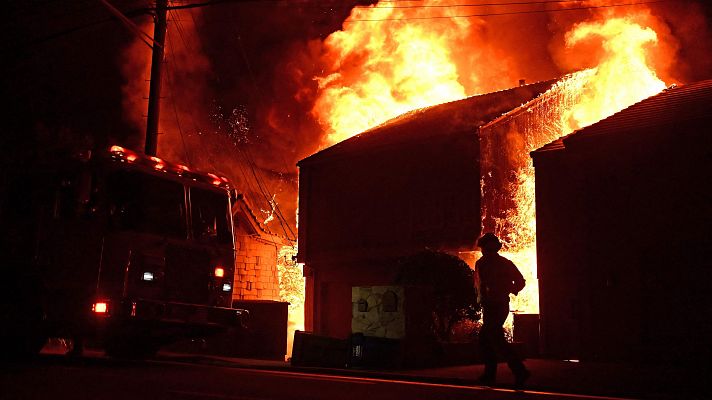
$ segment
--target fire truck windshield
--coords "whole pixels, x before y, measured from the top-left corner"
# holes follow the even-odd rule
[[[180,183],[136,171],[121,170],[112,172],[107,179],[108,207],[110,223],[113,229],[136,231],[184,239],[187,238],[184,186]]]
[[[224,244],[228,244],[232,243],[232,233],[230,228],[229,209],[228,199],[226,195],[202,189],[191,187],[190,192],[193,237],[197,240],[207,242]]]

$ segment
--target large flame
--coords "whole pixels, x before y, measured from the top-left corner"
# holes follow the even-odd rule
[[[336,143],[410,110],[463,98],[468,95],[511,85],[518,80],[508,66],[506,53],[482,40],[480,28],[482,21],[478,19],[458,19],[418,20],[432,15],[432,9],[419,7],[450,4],[441,0],[426,0],[414,8],[395,8],[392,3],[383,2],[369,7],[356,7],[345,22],[345,29],[331,34],[325,41],[326,53],[324,57],[328,71],[318,78],[320,93],[312,111],[327,133],[326,144]],[[385,23],[362,21],[373,19],[402,19]],[[495,65],[487,62],[486,57],[496,57],[500,62]],[[456,12],[455,8],[443,8],[445,15]]]
[[[661,91],[666,86],[649,64],[646,54],[648,45],[657,43],[657,35],[651,28],[642,26],[627,18],[613,18],[603,21],[581,23],[566,35],[567,46],[574,46],[585,39],[597,36],[601,38],[604,55],[596,69],[595,76],[590,82],[581,99],[565,116],[567,124],[562,133],[565,134],[582,127],[587,126],[613,114],[632,104]]]
[[[573,46],[587,38],[597,37],[601,39],[601,57],[596,67],[575,74],[562,80],[551,92],[557,92],[555,104],[535,110],[530,110],[525,126],[520,126],[517,134],[524,135],[523,146],[517,149],[520,154],[526,154],[575,130],[592,124],[652,95],[659,93],[666,86],[650,65],[648,53],[657,41],[656,32],[635,22],[635,18],[610,18],[605,20],[580,23],[566,34],[567,46]],[[507,224],[500,225],[499,233],[509,238],[506,255],[518,265],[529,282],[536,282],[536,266],[534,169],[530,157],[515,157],[520,163],[515,172],[517,179],[504,191],[515,199],[515,207],[506,213]],[[513,309],[521,312],[538,313],[538,288],[536,284],[531,284],[513,300]]]
[[[305,279],[303,275],[303,266],[295,262],[297,251],[297,246],[282,246],[278,253],[277,266],[279,278],[280,299],[289,303],[288,310],[288,325],[287,338],[288,342],[287,355],[289,358],[292,353],[294,334],[295,330],[304,330],[304,311],[305,289]]]
[[[343,29],[326,39],[327,59],[331,62],[329,72],[319,78],[320,94],[312,111],[323,125],[330,143],[335,143],[412,109],[453,100],[496,88],[510,87],[517,78],[505,53],[476,34],[483,24],[481,19],[424,20],[395,21],[378,25],[348,22],[368,18],[387,18],[418,17],[425,9],[361,9],[353,10]],[[596,58],[589,69],[571,75],[556,85],[555,105],[547,104],[527,117],[525,126],[512,134],[518,138],[512,148],[516,151],[512,183],[500,190],[515,201],[515,207],[506,211],[494,230],[505,239],[504,255],[517,263],[528,282],[527,288],[513,299],[512,308],[520,312],[538,313],[538,293],[535,242],[534,172],[529,152],[575,130],[600,120],[662,90],[666,85],[658,76],[650,60],[657,41],[656,32],[650,23],[655,18],[646,9],[628,13],[619,10],[597,15],[574,26],[565,36],[567,50],[583,59],[591,57],[592,48]],[[441,1],[424,1],[424,5],[441,4]],[[459,46],[474,55],[468,58]],[[657,28],[663,23],[655,20]],[[491,86],[481,85],[486,80]],[[482,209],[483,214],[493,211]]]

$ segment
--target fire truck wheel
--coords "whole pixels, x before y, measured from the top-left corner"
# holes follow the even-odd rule
[[[133,336],[119,335],[108,338],[105,347],[105,352],[110,357],[120,359],[135,359],[133,360],[147,359],[153,357],[159,349],[159,346],[156,341],[148,337],[142,336]]]

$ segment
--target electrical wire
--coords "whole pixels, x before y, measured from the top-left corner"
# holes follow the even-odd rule
[[[263,184],[261,179],[256,172],[257,166],[248,148],[245,148],[243,156],[247,161],[260,191],[265,200],[272,208],[273,215],[275,213],[284,233],[292,241],[292,237],[296,238],[296,236],[292,230],[290,225],[282,213],[278,203],[269,195],[270,191],[266,184]],[[243,45],[239,31],[236,25],[233,25],[237,35],[239,49],[243,60],[247,68],[250,79],[253,92],[253,95],[257,96],[260,92],[259,86],[253,72],[252,67]],[[243,150],[238,148],[241,152]]]
[[[113,15],[133,33],[141,39],[149,48],[153,49],[153,46],[162,46],[155,41],[153,37],[142,31],[138,26],[119,10],[112,5],[106,0],[99,0],[100,3]]]
[[[167,82],[170,92],[170,97],[174,114],[179,132],[188,167],[193,168],[188,149],[185,141],[184,134],[179,116],[175,99],[173,81],[171,77],[172,73],[171,69],[175,62],[174,47],[169,30],[167,30],[166,35],[168,47],[166,46],[169,51],[169,57],[173,60],[171,64],[166,63],[165,66]]]
[[[519,11],[492,13],[485,13],[461,15],[430,16],[424,17],[383,18],[381,19],[348,19],[344,21],[344,24],[357,22],[376,22],[399,21],[422,20],[433,20],[442,19],[465,18],[501,16],[512,15],[534,14],[556,12],[582,10],[599,9],[650,4],[666,2],[673,2],[677,0],[654,0],[650,1],[645,1],[630,3],[626,3],[606,5],[566,8]]]
[[[247,175],[239,162],[238,166],[249,187],[252,192],[261,194],[265,201],[272,209],[286,236],[291,240],[296,236],[292,230],[291,227],[282,213],[278,203],[274,201],[266,184],[262,182],[262,179],[257,172],[258,168],[249,150],[237,147],[238,152],[249,167],[257,187],[256,191],[250,183],[251,179],[247,179]],[[190,35],[183,26],[176,10],[169,7],[168,11],[175,26],[179,36],[185,48],[192,52],[192,50],[186,37]],[[251,79],[255,89],[258,90],[255,79],[248,60],[244,59],[248,66]],[[239,44],[244,57],[247,58],[241,43]],[[193,20],[197,30],[197,23]],[[191,12],[191,19],[193,17]]]
[[[515,5],[531,5],[546,4],[569,3],[579,3],[592,1],[594,0],[551,0],[529,1],[508,2],[492,3],[479,3],[449,4],[429,4],[407,5],[386,5],[382,6],[379,4],[384,2],[382,0],[374,6],[355,6],[354,9],[405,9],[428,8],[453,8],[476,7],[508,6]]]

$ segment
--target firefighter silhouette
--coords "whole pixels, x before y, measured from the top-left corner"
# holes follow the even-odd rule
[[[498,354],[503,356],[515,377],[515,387],[522,387],[530,373],[525,367],[520,356],[514,351],[506,340],[504,334],[503,325],[509,313],[509,294],[517,294],[525,287],[525,281],[522,275],[513,262],[497,253],[503,245],[493,233],[487,233],[478,239],[478,245],[481,249],[483,255],[476,263],[475,267],[479,280],[483,320],[480,332],[480,344],[485,365],[484,374],[478,379],[481,383],[491,385],[496,382],[496,378]]]

